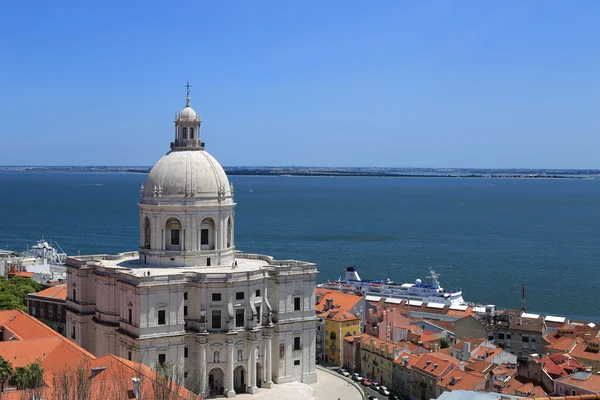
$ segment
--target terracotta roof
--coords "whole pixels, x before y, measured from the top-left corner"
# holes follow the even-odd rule
[[[362,300],[362,296],[355,295],[353,294],[343,293],[339,291],[321,288],[316,288],[317,299],[321,299],[316,303],[316,309],[317,313],[323,312],[326,304],[327,299],[331,298],[333,300],[333,304],[335,308],[351,311],[355,307],[358,302]]]
[[[455,333],[455,326],[454,322],[450,321],[439,320],[427,319],[423,319],[423,321],[442,329],[443,329],[452,333]]]
[[[464,337],[453,345],[451,348],[457,351],[462,351],[465,342],[469,342],[471,345],[471,351],[473,351],[487,339],[483,338],[474,338]]]
[[[465,368],[466,370],[473,371],[481,373],[487,373],[494,365],[493,363],[483,360],[478,360],[466,363]]]
[[[17,276],[27,278],[32,278],[34,274],[34,272],[21,271],[11,272],[9,270],[8,275],[10,275]]]
[[[67,296],[67,287],[66,283],[61,285],[58,285],[48,288],[36,293],[31,293],[27,296],[34,297],[46,297],[54,299],[66,300]]]
[[[399,356],[396,360],[394,360],[395,363],[401,365],[403,364],[403,357],[408,357],[408,368],[412,367],[420,358],[420,356],[414,355],[407,352],[401,352]]]
[[[581,339],[575,338],[563,337],[557,338],[559,339],[554,339],[551,343],[546,346],[546,349],[559,351],[562,352],[570,352],[573,348],[577,342],[581,341]]]
[[[420,359],[414,364],[414,367],[427,373],[438,377],[443,376],[446,371],[454,366],[458,365],[458,360],[438,352],[432,352],[430,353],[426,353],[421,355]]]
[[[588,360],[600,361],[600,351],[591,349],[587,343],[579,343],[569,352],[573,356],[581,359]]]
[[[591,374],[585,379],[576,379],[575,375],[571,375],[559,378],[554,382],[565,384],[585,390],[594,393],[600,393],[600,376],[598,375]]]
[[[338,310],[332,310],[327,312],[321,313],[320,317],[333,321],[342,322],[358,321],[359,319],[357,316],[346,310],[340,309]]]
[[[459,369],[455,369],[442,378],[438,385],[450,391],[455,390],[475,390],[479,387],[483,385],[485,378],[483,374],[476,372],[471,372],[463,371]]]
[[[501,393],[512,395],[524,396],[531,397],[539,397],[547,395],[540,386],[536,385],[529,379],[523,377],[515,376],[501,389]]]
[[[48,388],[42,390],[42,397],[46,400],[58,400],[60,394],[52,388],[60,377],[66,374],[73,380],[71,372],[75,373],[76,368],[89,368],[100,367],[96,375],[89,374],[90,389],[94,395],[89,400],[103,400],[108,398],[123,399],[131,398],[132,383],[131,378],[136,377],[148,378],[144,392],[144,398],[153,398],[150,388],[156,383],[154,372],[150,368],[127,361],[111,355],[98,358],[64,337],[34,318],[18,310],[0,311],[0,324],[4,331],[4,340],[0,342],[0,355],[10,362],[13,367],[25,366],[35,362],[40,362],[44,372],[44,381]],[[24,398],[24,392],[12,390],[3,393],[2,400],[15,400]],[[180,396],[171,396],[172,400],[192,398],[191,393],[180,387]],[[108,393],[105,388],[115,389]]]
[[[10,336],[7,337],[7,330],[17,338],[22,340],[31,339],[37,339],[47,337],[62,336],[46,325],[34,318],[19,310],[6,310],[4,311],[0,311],[0,326],[4,326],[4,340],[10,339]]]

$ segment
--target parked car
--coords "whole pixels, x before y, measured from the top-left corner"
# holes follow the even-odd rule
[[[364,378],[361,377],[358,373],[354,373],[352,376],[352,380],[355,381],[359,382],[363,380]]]
[[[389,400],[400,400],[400,398],[395,394],[390,394],[388,397]]]
[[[378,392],[379,390],[379,393],[387,397],[391,396],[390,395],[390,393],[386,386],[380,386]]]
[[[378,391],[380,386],[378,382],[374,381],[371,382],[371,387],[373,390]]]
[[[368,399],[371,400],[378,400],[378,398],[374,396],[370,396],[369,394]]]
[[[350,376],[349,372],[347,371],[343,368],[338,368],[336,369],[338,373],[346,377]]]
[[[370,387],[372,383],[368,378],[363,378],[361,382],[362,385],[366,387]]]

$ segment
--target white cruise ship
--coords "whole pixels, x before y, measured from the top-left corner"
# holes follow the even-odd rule
[[[438,280],[439,276],[436,272],[430,269],[430,275],[426,278],[431,280],[431,283],[423,283],[420,278],[413,283],[406,283],[399,285],[390,280],[382,281],[362,281],[354,267],[347,267],[344,281],[329,282],[318,286],[322,287],[351,292],[367,296],[367,301],[377,301],[382,298],[388,299],[409,300],[412,305],[420,305],[423,303],[444,305],[459,306],[466,305],[460,290],[446,290],[441,287]]]

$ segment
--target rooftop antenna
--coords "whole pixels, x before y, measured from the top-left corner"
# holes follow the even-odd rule
[[[521,306],[521,310],[522,312],[526,312],[526,308],[525,291],[525,286],[523,282],[522,287],[522,293]]]

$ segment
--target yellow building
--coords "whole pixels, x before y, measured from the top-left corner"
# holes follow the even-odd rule
[[[324,319],[324,344],[325,362],[330,362],[340,366],[344,364],[343,355],[343,345],[344,337],[360,334],[360,320],[357,316],[346,310],[340,310],[329,313]]]
[[[317,359],[329,363],[341,366],[344,364],[344,338],[348,336],[355,336],[361,334],[362,319],[360,313],[364,311],[364,297],[332,290],[328,290],[317,288],[316,294],[317,300],[316,309],[319,320],[317,327]]]
[[[375,381],[391,389],[393,380],[394,360],[399,357],[401,350],[399,346],[390,341],[381,340],[374,336],[364,334],[360,336],[361,340],[360,349],[361,375]]]

